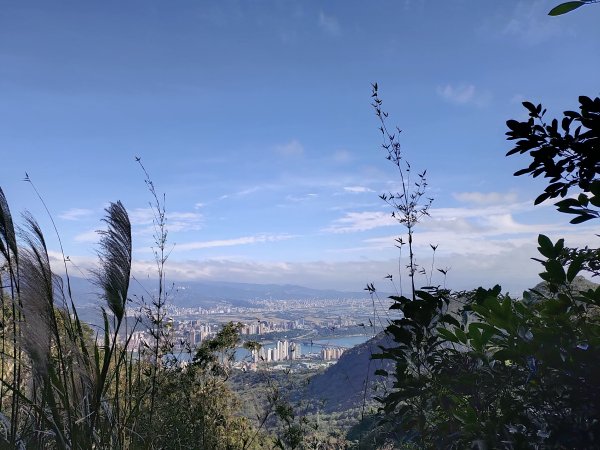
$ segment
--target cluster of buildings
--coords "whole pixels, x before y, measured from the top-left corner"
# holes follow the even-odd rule
[[[302,356],[301,344],[285,340],[283,341],[278,341],[274,347],[263,347],[258,350],[254,350],[252,353],[252,358],[255,363],[262,361],[269,362],[273,361],[273,362],[289,360],[296,360],[301,358]]]
[[[267,333],[291,330],[304,328],[304,319],[287,321],[283,320],[276,321],[262,320],[257,319],[257,322],[246,323],[241,330],[241,335],[258,335]]]
[[[167,326],[170,330],[171,339],[179,348],[185,345],[196,346],[206,339],[214,337],[220,328],[221,324],[203,322],[199,320],[175,321],[171,318],[166,320]],[[263,320],[244,324],[240,332],[241,335],[259,335],[269,333],[296,329],[304,327],[303,320],[277,321]],[[128,348],[135,351],[145,344],[149,344],[152,340],[151,334],[146,331],[135,331],[129,342]],[[296,349],[293,354],[299,357],[301,352]],[[283,360],[283,357],[277,356],[277,359],[270,358],[269,360]],[[278,355],[284,355],[283,351],[279,351]],[[267,358],[266,354],[262,357]]]
[[[335,347],[324,347],[321,351],[321,359],[325,361],[328,361],[335,360],[339,359],[344,352],[345,348]]]
[[[168,319],[167,326],[170,330],[170,338],[175,346],[174,350],[178,351],[193,348],[206,339],[214,337],[220,328],[219,324],[203,323],[199,320],[175,321]],[[298,360],[302,358],[302,343],[284,340],[271,345],[264,346],[257,350],[252,351],[251,358],[255,365],[264,362],[274,362]],[[298,328],[304,325],[299,321],[271,321],[263,320],[244,325],[241,331],[241,335],[258,335],[276,331],[280,331]],[[134,331],[128,343],[128,350],[137,351],[146,347],[152,347],[153,337],[149,331]],[[323,347],[319,353],[311,353],[303,358],[320,359],[324,361],[338,360],[345,350],[339,347]]]
[[[302,358],[302,348],[301,343],[285,341],[278,341],[273,347],[263,347],[252,352],[252,359],[254,363],[267,362],[275,362],[293,360],[297,360]],[[344,352],[345,349],[340,347],[323,347],[319,354],[304,355],[304,357],[314,358],[317,357],[324,361],[331,361],[339,359]]]
[[[166,325],[170,329],[171,339],[178,349],[182,348],[186,345],[193,347],[199,344],[204,340],[215,336],[220,326],[216,324],[201,323],[199,320],[183,321],[173,321],[173,319],[168,319]],[[136,351],[140,348],[151,343],[153,339],[151,334],[147,331],[134,331],[128,344],[128,349],[132,351]]]

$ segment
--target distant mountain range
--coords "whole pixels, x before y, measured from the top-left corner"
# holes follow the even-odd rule
[[[317,299],[363,299],[368,297],[367,292],[346,292],[334,290],[314,289],[296,285],[259,284],[213,281],[203,281],[201,282],[179,282],[175,284],[177,291],[174,297],[175,304],[183,306],[192,305],[199,301],[207,302],[226,302],[236,306],[241,306],[251,300],[285,300],[298,299],[302,300]]]
[[[321,289],[316,289],[295,285],[259,284],[216,281],[182,281],[169,284],[167,288],[171,302],[180,307],[205,307],[223,304],[234,306],[250,306],[250,300],[288,300],[297,299],[302,300],[317,299],[366,299],[369,295],[365,292],[350,292]],[[98,290],[93,283],[83,278],[71,277],[70,280],[74,298],[77,306],[93,306],[101,304],[98,294]],[[158,285],[156,279],[131,280],[129,296],[133,298],[148,298],[157,293]]]

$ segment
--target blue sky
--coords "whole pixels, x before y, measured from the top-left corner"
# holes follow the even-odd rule
[[[377,120],[370,106],[370,83],[378,82],[390,125],[400,125],[405,155],[415,170],[428,169],[429,195],[434,198],[430,217],[417,228],[418,263],[431,268],[431,244],[439,244],[434,267],[449,268],[447,286],[459,289],[499,283],[515,293],[536,282],[535,243],[538,232],[566,237],[569,245],[595,244],[593,226],[573,226],[549,205],[533,208],[533,200],[545,184],[511,174],[528,163],[525,158],[503,156],[511,147],[504,137],[506,119],[526,117],[520,101],[543,102],[552,117],[577,106],[578,95],[599,96],[600,50],[600,6],[588,6],[556,19],[545,15],[558,1],[328,1],[142,1],[120,2],[0,2],[0,151],[2,155],[2,187],[14,212],[30,209],[45,229],[53,256],[59,249],[37,196],[23,178],[26,171],[42,194],[57,223],[67,256],[82,269],[91,267],[103,210],[108,201],[122,200],[134,223],[135,274],[152,276],[152,219],[144,177],[133,157],[140,155],[159,192],[165,192],[171,252],[167,274],[173,280],[197,279],[287,283],[360,291],[368,282],[387,289],[383,276],[397,272],[398,256],[392,240],[404,232],[377,195],[399,187],[395,170],[384,158]]]

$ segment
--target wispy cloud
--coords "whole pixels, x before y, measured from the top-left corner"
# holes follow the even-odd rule
[[[266,188],[265,186],[261,186],[257,185],[258,186],[254,186],[237,191],[232,193],[221,195],[218,200],[223,200],[231,198],[240,197],[244,197],[253,194],[262,190]]]
[[[480,91],[472,84],[458,84],[460,85],[445,84],[437,87],[437,93],[446,101],[459,105],[465,105],[470,104],[481,107],[488,105],[491,100],[491,93],[487,91]]]
[[[172,232],[189,231],[198,230],[202,228],[203,215],[196,212],[167,212],[167,229]],[[133,226],[143,227],[142,232],[153,232],[153,225],[155,217],[152,208],[137,208],[129,211],[130,220]]]
[[[259,261],[232,259],[210,259],[201,261],[179,261],[170,263],[169,274],[174,280],[219,280],[240,282],[261,283],[295,284],[319,288],[336,289],[358,292],[362,291],[367,282],[381,279],[383,274],[387,273],[389,267],[394,265],[393,260],[377,261],[366,260],[342,262],[314,261],[301,262],[279,261]],[[152,275],[155,268],[151,261],[136,261],[133,268],[134,274],[140,277],[145,277],[148,273]]]
[[[338,21],[335,17],[326,15],[323,11],[319,11],[318,22],[320,28],[329,35],[337,37],[341,35],[341,27]]]
[[[295,157],[304,155],[304,148],[300,142],[296,138],[286,143],[276,146],[275,149],[280,155],[290,157],[295,156]]]
[[[74,236],[73,240],[78,243],[94,243],[98,242],[100,237],[99,238],[98,231],[96,230],[88,230],[90,231],[83,232],[78,234]]]
[[[346,186],[345,188],[344,186],[344,191],[351,193],[370,193],[374,192],[373,190],[367,187],[363,186]]]
[[[573,229],[564,223],[525,223],[516,219],[516,215],[525,214],[531,210],[531,201],[523,202],[500,202],[512,196],[488,195],[471,195],[465,196],[477,204],[486,204],[481,207],[435,208],[430,209],[430,216],[423,219],[419,225],[414,243],[414,248],[428,251],[429,244],[440,244],[438,252],[447,255],[453,254],[464,255],[493,256],[514,248],[529,244],[536,241],[536,236],[540,233],[573,237]],[[391,247],[398,235],[405,234],[405,230],[399,227],[397,235],[370,238],[362,242],[379,250]],[[489,204],[491,200],[498,200],[498,204]]]
[[[319,197],[319,195],[315,193],[307,193],[309,194],[301,195],[287,195],[285,199],[289,202],[296,203],[306,202],[306,201],[314,199],[318,197]]]
[[[429,211],[431,219],[439,219],[443,220],[447,219],[466,218],[476,218],[507,214],[513,214],[531,210],[532,200],[510,203],[486,204],[473,207],[449,207],[431,208]],[[540,206],[546,206],[545,204]]]
[[[339,233],[345,233],[366,231],[381,227],[396,225],[399,223],[391,217],[390,213],[384,212],[349,212],[342,217],[334,221],[330,226],[323,230],[324,232]]]
[[[517,200],[517,194],[514,192],[503,193],[495,192],[458,192],[452,194],[454,198],[462,202],[483,205],[515,203]]]
[[[287,234],[277,234],[273,235],[265,234],[258,234],[260,235],[247,236],[229,239],[191,242],[176,245],[177,251],[185,251],[205,249],[209,248],[226,247],[273,242],[281,241],[291,239],[295,236]]]
[[[171,258],[168,264],[169,279],[176,283],[188,280],[234,281],[238,282],[292,284],[353,291],[362,291],[367,283],[374,282],[377,289],[384,292],[396,289],[384,278],[387,273],[394,273],[398,266],[398,258],[391,252],[379,252],[376,259],[360,257],[342,260],[284,261],[261,261],[238,258],[222,258],[178,260]],[[441,241],[435,261],[435,268],[451,268],[446,279],[434,269],[432,284],[446,283],[450,288],[458,290],[475,288],[479,286],[490,287],[497,284],[519,296],[524,289],[532,287],[539,281],[540,264],[530,259],[537,255],[535,242],[528,239],[512,239],[508,241],[495,241],[487,250],[480,246],[475,253],[443,254],[439,251],[448,244]],[[153,260],[136,259],[133,263],[133,274],[137,277],[155,276],[156,266]],[[71,255],[70,259],[83,270],[93,268],[96,263],[95,258]],[[567,235],[567,245],[575,246],[589,244],[589,233]],[[59,274],[65,274],[61,253],[50,251],[52,269]],[[420,252],[418,262],[428,271],[431,264],[430,253]],[[419,274],[417,282],[420,287],[429,281]],[[394,250],[391,236],[386,248]],[[408,281],[408,277],[403,277],[404,282]]]
[[[72,208],[58,215],[59,218],[65,220],[76,221],[84,219],[89,217],[95,212],[91,209],[79,208]]]

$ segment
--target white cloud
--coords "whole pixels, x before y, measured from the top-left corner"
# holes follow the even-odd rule
[[[244,197],[262,190],[265,189],[265,186],[253,186],[233,193],[221,195],[218,200],[223,200],[236,197]]]
[[[460,105],[472,104],[481,107],[486,106],[491,100],[491,93],[487,92],[481,92],[472,84],[465,84],[455,85],[448,84],[437,87],[437,93],[445,100],[452,103]]]
[[[258,261],[230,258],[218,258],[206,260],[168,260],[166,271],[170,282],[193,280],[217,280],[256,283],[297,284],[310,287],[334,289],[361,292],[368,283],[373,282],[380,292],[390,292],[395,289],[384,277],[390,273],[394,274],[394,278],[398,284],[397,270],[398,266],[398,258],[386,256],[379,259],[358,259],[342,261],[310,261],[300,262],[278,261]],[[445,282],[448,288],[458,290],[475,288],[479,286],[491,287],[495,284],[501,284],[504,292],[509,291],[515,295],[520,295],[525,288],[532,287],[539,282],[540,265],[529,258],[537,256],[534,242],[517,246],[509,244],[493,257],[470,254],[437,255],[434,268],[450,268]],[[132,274],[139,278],[155,277],[156,263],[152,260],[141,260],[137,259],[133,261]],[[95,267],[97,262],[95,258],[89,257],[71,256],[70,259],[83,271]],[[57,274],[64,274],[64,267],[61,254],[57,252],[50,252],[51,265]],[[431,262],[428,254],[421,253],[418,262],[429,271]],[[444,284],[444,277],[434,269],[432,284]],[[424,276],[418,275],[416,279],[417,287],[428,284]],[[404,289],[409,278],[403,274]]]
[[[375,192],[371,189],[363,186],[346,186],[348,187],[344,187],[344,191],[351,193],[360,193]]]
[[[301,203],[319,197],[319,195],[315,193],[307,193],[309,194],[301,195],[287,195],[285,198],[286,201],[293,203]],[[280,206],[286,206],[284,205],[277,205]]]
[[[463,220],[463,223],[467,223],[465,219],[474,220],[487,221],[491,217],[496,217],[515,212],[526,210],[530,208],[531,202],[524,202],[507,205],[494,205],[476,208],[431,208],[429,211],[430,217],[422,222],[427,224],[438,223],[457,223],[458,220]],[[346,212],[344,216],[334,220],[332,224],[323,231],[335,233],[342,233],[366,231],[378,228],[399,225],[398,221],[392,217],[390,212],[374,211],[366,211],[358,212]]]
[[[455,194],[460,198],[477,205],[473,207],[457,207],[429,208],[429,217],[424,217],[419,226],[433,230],[450,230],[454,232],[471,232],[481,234],[489,230],[494,230],[493,234],[540,231],[550,228],[563,230],[569,227],[563,224],[558,229],[554,226],[541,224],[529,225],[520,224],[514,221],[513,215],[531,212],[533,201],[515,202],[517,196],[512,193],[483,193],[471,192]],[[343,233],[365,231],[383,227],[398,226],[403,229],[395,218],[391,217],[391,213],[384,211],[356,211],[347,212],[341,217],[335,220],[323,231],[335,233]],[[552,206],[552,202],[545,202],[535,207],[538,209]]]
[[[457,207],[431,208],[429,211],[431,218],[440,220],[462,218],[483,218],[495,215],[498,215],[510,213],[511,214],[519,212],[531,210],[532,201],[526,201],[509,204],[499,204],[476,207]]]
[[[541,233],[556,237],[564,236],[574,240],[575,236],[573,227],[563,221],[556,223],[526,223],[516,218],[530,214],[532,201],[516,202],[516,195],[509,194],[472,192],[460,193],[458,197],[473,204],[485,206],[434,208],[429,209],[430,216],[423,218],[416,229],[414,248],[426,253],[430,252],[429,244],[440,245],[438,252],[443,255],[473,255],[479,258],[491,257],[536,241],[537,235]],[[371,230],[382,227],[396,226],[394,235],[371,237],[362,241],[362,246],[346,249],[346,253],[370,254],[374,251],[381,251],[394,248],[394,240],[406,234],[406,229],[385,212],[351,212],[334,221],[326,231],[334,233],[345,233]],[[576,230],[583,235],[575,241],[585,243],[593,233],[589,227],[581,226]],[[542,208],[552,204],[543,204]]]
[[[488,205],[497,204],[513,203],[517,201],[517,194],[513,192],[506,193],[492,192],[485,193],[481,192],[458,192],[452,194],[454,198],[462,202],[468,203]]]
[[[203,215],[196,212],[179,212],[175,211],[171,212],[167,211],[166,216],[167,221],[166,226],[167,230],[174,232],[199,230],[202,226]],[[144,227],[141,231],[145,233],[151,233],[154,231],[153,224],[155,217],[153,210],[149,208],[137,208],[128,212],[132,226]]]
[[[360,292],[372,281],[379,292],[391,292],[395,290],[392,284],[383,278],[388,274],[393,273],[398,287],[398,258],[386,257],[379,259],[358,259],[343,261],[308,261],[300,262],[278,261],[259,261],[232,259],[221,259],[177,261],[170,261],[167,270],[169,278],[173,280],[219,280],[256,283],[297,284],[310,287],[335,289]],[[501,252],[492,257],[478,257],[471,255],[436,256],[432,281],[434,285],[446,283],[447,287],[455,290],[472,289],[479,286],[490,287],[500,283],[504,292],[509,291],[515,295],[520,295],[524,289],[532,287],[539,282],[540,265],[529,258],[536,256],[535,244],[529,244],[516,247],[509,245]],[[154,261],[135,261],[134,266],[134,274],[139,277],[153,276],[155,271]],[[429,257],[424,257],[418,261],[429,273],[431,262]],[[419,274],[416,279],[417,287],[429,284],[427,279]],[[449,268],[448,277],[444,278],[437,268]],[[404,272],[403,281],[404,289],[408,289],[408,278]]]
[[[537,256],[535,232],[528,230],[529,234],[490,237],[491,232],[499,232],[502,227],[508,225],[520,231],[523,224],[514,225],[510,218],[494,218],[486,227],[495,226],[496,230],[489,230],[480,235],[480,229],[456,233],[452,227],[457,224],[445,223],[450,230],[445,234],[436,229],[423,227],[417,231],[415,239],[418,264],[430,273],[432,263],[429,243],[439,244],[434,263],[432,285],[445,283],[448,288],[458,290],[475,288],[479,286],[490,287],[496,284],[502,285],[504,292],[509,291],[516,295],[539,282],[540,264],[530,259]],[[367,240],[359,255],[333,260],[287,261],[283,260],[263,261],[232,257],[202,260],[177,258],[177,246],[167,264],[166,270],[169,281],[202,280],[220,280],[255,283],[291,283],[310,287],[360,291],[369,283],[374,282],[379,291],[390,292],[393,288],[384,277],[391,272],[397,284],[399,262],[393,240],[396,235]],[[555,231],[547,233],[553,241],[565,236],[567,246],[582,246],[590,243],[590,238],[594,233],[593,227],[586,228],[551,225]],[[133,274],[138,277],[155,276],[156,266],[152,259],[142,260],[136,258],[133,263]],[[222,243],[226,245],[243,245],[262,240],[250,236],[228,240],[213,241],[202,248],[214,247]],[[70,259],[82,270],[93,268],[97,262],[95,258],[71,255]],[[52,269],[62,274],[64,270],[61,253],[50,251]],[[429,284],[423,275],[417,275],[417,287]],[[437,268],[450,268],[446,281]],[[400,267],[404,267],[406,253],[402,254]],[[366,248],[374,257],[364,257]],[[409,281],[404,270],[402,274],[404,282]],[[544,232],[550,228],[546,227],[537,231]],[[264,241],[270,241],[266,234]]]
[[[264,234],[259,234],[261,235],[247,236],[237,238],[217,240],[190,242],[176,245],[176,251],[184,251],[197,250],[209,248],[226,247],[261,243],[274,242],[291,239],[295,236],[284,234],[270,235]]]
[[[523,245],[527,245],[536,240],[530,237],[496,238],[485,237],[474,233],[457,233],[450,231],[421,231],[416,232],[414,236],[413,249],[419,261],[430,258],[432,252],[431,245],[437,246],[436,255],[451,258],[458,255],[467,256],[482,260],[494,257],[504,252],[508,252]],[[385,236],[363,241],[373,249],[383,250],[393,248],[397,243],[398,236]],[[407,241],[406,236],[403,236],[403,242]],[[408,251],[406,246],[403,251]]]
[[[211,259],[202,261],[181,261],[169,263],[168,272],[170,278],[174,280],[219,280],[239,282],[289,284],[295,284],[318,288],[335,289],[359,292],[363,291],[367,283],[382,279],[389,267],[394,265],[393,260],[377,261],[368,260],[341,262],[313,261],[301,262],[273,261],[259,261],[228,259]],[[134,264],[134,274],[140,277],[153,276],[155,265],[152,261],[139,261]],[[365,292],[365,298],[369,297]]]
[[[476,258],[493,257],[516,248],[536,242],[537,235],[541,233],[553,236],[566,236],[576,245],[589,240],[590,232],[580,228],[582,235],[574,234],[574,229],[563,223],[547,223],[527,224],[517,221],[510,212],[501,212],[498,208],[493,214],[494,208],[484,209],[445,208],[440,215],[433,211],[431,217],[425,218],[419,225],[414,234],[413,248],[420,253],[429,254],[431,245],[439,245],[438,254],[449,256],[454,255],[471,255]],[[379,251],[393,247],[395,239],[403,235],[406,242],[406,229],[399,227],[397,234],[367,239],[363,241],[366,246]]]
[[[128,211],[129,218],[132,225],[145,225],[152,224],[154,218],[154,214],[152,208],[136,208]]]
[[[193,231],[198,230],[202,228],[202,223],[203,217],[200,213],[184,212],[176,212],[168,213],[167,211],[167,229],[172,232],[185,231]]]
[[[169,282],[193,280],[227,281],[257,283],[296,284],[317,288],[335,289],[360,292],[369,283],[374,283],[379,292],[392,292],[395,288],[384,277],[391,272],[398,286],[398,258],[391,256],[386,256],[378,259],[357,259],[342,261],[327,261],[319,260],[299,262],[281,261],[259,261],[231,258],[217,258],[205,260],[169,260],[166,269]],[[536,245],[532,241],[518,245],[510,243],[492,257],[473,254],[455,254],[447,256],[438,253],[435,260],[432,284],[445,284],[448,288],[456,290],[471,289],[481,286],[490,287],[500,283],[504,292],[509,291],[518,297],[524,289],[532,287],[539,282],[540,264],[530,259],[537,256]],[[155,277],[156,263],[152,260],[137,260],[133,261],[132,274],[139,278]],[[70,260],[84,271],[96,267],[96,258],[71,256]],[[57,274],[65,274],[61,253],[50,252],[51,265]],[[418,261],[429,273],[431,265],[430,253],[421,252]],[[423,286],[429,283],[424,276],[418,275],[416,279],[417,286]],[[446,280],[436,268],[450,268]],[[408,288],[408,277],[403,273],[404,289]],[[577,245],[569,241],[568,245]]]
[[[194,209],[199,209],[205,206],[205,203],[200,202],[197,202],[196,204],[195,202]]]
[[[88,230],[90,231],[83,232],[78,234],[74,236],[73,240],[76,242],[81,243],[96,243],[98,242],[100,237],[97,231],[98,230]]]
[[[318,23],[321,29],[330,35],[335,37],[340,36],[341,32],[341,27],[337,19],[332,16],[326,15],[324,12],[320,11],[318,18]]]
[[[301,143],[296,139],[294,139],[289,142],[281,145],[276,146],[276,151],[281,155],[290,157],[295,156],[302,156],[304,153],[304,149]]]
[[[91,209],[79,208],[72,208],[58,215],[58,217],[64,220],[76,221],[84,219],[89,217],[95,212]]]
[[[327,228],[323,231],[334,233],[344,233],[365,231],[381,227],[396,225],[399,223],[391,217],[390,213],[384,212],[349,212],[344,215],[344,217],[337,219]]]

